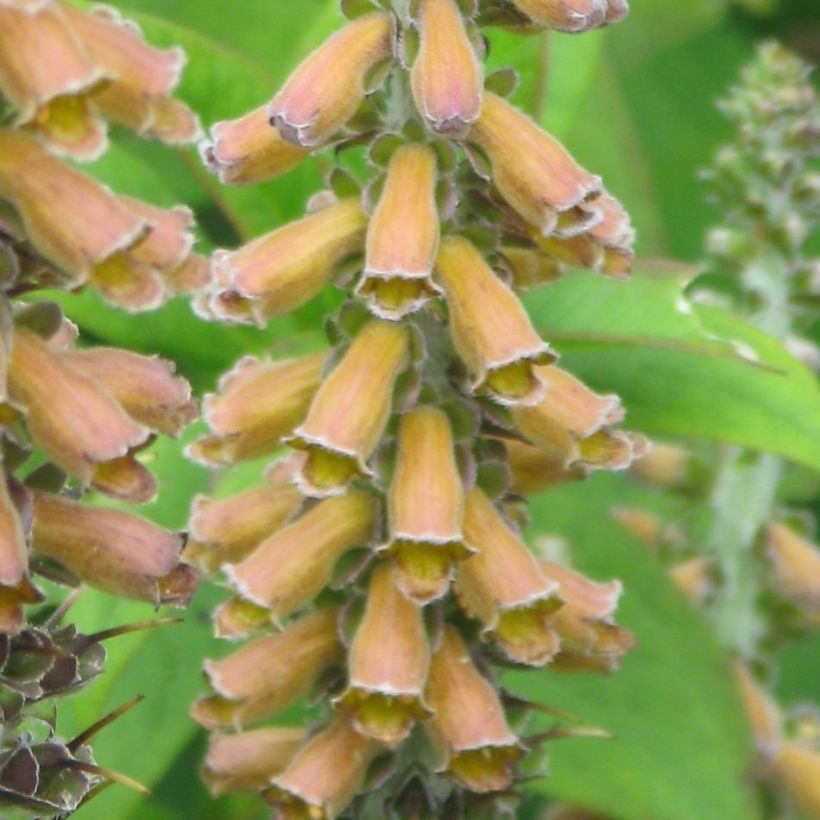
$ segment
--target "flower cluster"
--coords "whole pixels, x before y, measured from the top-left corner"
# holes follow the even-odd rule
[[[301,306],[334,281],[348,297],[326,326],[331,347],[286,361],[247,357],[238,362],[204,404],[210,433],[190,447],[190,456],[214,467],[291,452],[270,464],[263,484],[228,498],[196,500],[186,558],[207,571],[220,571],[234,593],[214,614],[218,636],[252,639],[225,658],[205,663],[213,692],[194,703],[193,717],[214,732],[204,772],[214,790],[261,789],[282,818],[335,817],[374,800],[400,815],[413,806],[431,816],[467,816],[479,802],[501,811],[531,746],[507,706],[516,701],[500,687],[492,665],[609,672],[632,646],[632,636],[612,620],[621,590],[619,582],[599,583],[534,554],[523,540],[524,496],[596,469],[623,469],[648,448],[643,437],[617,429],[624,413],[617,396],[599,395],[557,364],[558,355],[538,333],[515,291],[551,282],[568,267],[585,266],[619,278],[629,273],[633,235],[627,215],[597,177],[580,167],[561,144],[497,92],[483,70],[483,25],[497,23],[575,31],[615,21],[627,11],[620,1],[467,2],[424,0],[411,4],[342,3],[350,22],[305,59],[270,102],[236,120],[216,124],[200,150],[207,165],[226,184],[247,184],[281,175],[317,149],[336,149],[328,189],[313,197],[304,218],[212,258],[212,285],[196,299],[199,313],[215,320],[257,324]],[[319,725],[313,729],[256,724],[292,706],[318,686]],[[362,188],[343,163],[364,154],[371,175]],[[371,762],[390,760],[375,780]]]

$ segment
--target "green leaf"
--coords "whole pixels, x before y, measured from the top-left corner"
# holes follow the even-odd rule
[[[568,540],[574,565],[596,579],[621,578],[626,588],[616,620],[636,633],[637,647],[612,676],[568,675],[543,671],[514,672],[506,682],[529,699],[559,707],[579,717],[585,725],[601,727],[614,734],[612,741],[583,738],[562,741],[549,746],[549,775],[531,785],[533,790],[579,806],[629,820],[754,820],[745,783],[752,759],[752,746],[742,710],[731,682],[727,660],[708,625],[670,581],[654,557],[610,518],[612,502],[648,507],[670,504],[621,476],[597,473],[589,482],[564,486],[534,500],[530,543],[537,543],[537,535],[558,535]]]
[[[654,435],[704,437],[771,452],[820,470],[820,390],[812,374],[786,351],[780,343],[720,309],[693,308],[682,296],[687,274],[655,267],[655,273],[643,268],[628,283],[585,273],[576,273],[528,297],[528,306],[539,330],[563,355],[562,363],[597,389],[618,392],[628,409],[627,425]],[[738,352],[737,342],[758,359],[750,362]]]

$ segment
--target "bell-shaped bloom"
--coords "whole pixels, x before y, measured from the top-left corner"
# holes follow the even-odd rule
[[[477,793],[503,791],[513,783],[517,761],[523,756],[523,749],[507,722],[502,704],[495,688],[476,668],[457,630],[448,624],[444,629],[439,646],[432,659],[426,693],[428,702],[434,713],[426,728],[437,746],[441,748],[444,759],[442,770],[456,779],[464,788]]]
[[[258,791],[269,784],[270,780],[285,769],[305,740],[305,730],[300,727],[288,727],[272,726],[234,734],[217,732],[210,735],[207,753],[202,770],[203,777],[214,796],[241,791]]]
[[[595,668],[603,672],[610,672],[617,666],[623,656],[635,646],[632,634],[614,623],[613,618],[622,590],[621,582],[597,583],[568,568],[551,562],[541,561],[540,566],[543,576],[559,584],[558,593],[565,604],[553,615],[554,627],[560,638],[560,651],[556,659],[558,666],[566,671],[576,665],[585,670]]]
[[[187,560],[207,571],[215,571],[225,563],[236,563],[242,560],[267,537],[278,529],[297,512],[302,502],[302,495],[294,485],[286,483],[267,482],[260,487],[249,489],[225,499],[215,499],[199,496],[194,501],[190,526],[191,540],[186,548],[185,556]]]
[[[439,295],[442,290],[431,280],[439,239],[439,219],[435,196],[437,162],[434,152],[428,146],[411,144],[399,148],[392,156],[383,190],[367,230],[365,268],[356,293],[365,297],[371,310],[381,318],[398,319],[418,309],[430,298]]]
[[[272,623],[269,610],[259,606],[238,596],[233,596],[215,608],[213,615],[214,633],[217,638],[232,640],[243,638],[270,627]]]
[[[150,522],[119,510],[91,506],[46,493],[34,494],[34,522],[32,532],[32,550],[34,554],[54,559],[82,580],[107,592],[124,597],[153,602],[185,605],[193,591],[194,580],[189,570],[177,562],[184,542],[179,535],[167,531]]]
[[[531,442],[555,458],[571,464],[582,459],[578,441],[588,438],[603,428],[620,422],[625,414],[616,395],[598,395],[570,373],[554,366],[536,368],[536,375],[546,386],[546,391],[542,399],[533,406],[512,408],[512,417],[516,428]]]
[[[307,691],[323,670],[344,656],[337,623],[339,613],[337,609],[322,609],[299,618],[282,631],[254,640],[221,660],[205,660],[204,669],[217,695],[203,697],[195,703],[192,709],[193,718],[208,728],[229,725],[239,727],[287,707]]]
[[[198,416],[198,408],[192,396],[190,384],[183,378],[176,376],[174,365],[167,360],[137,354],[130,351],[107,347],[94,347],[65,352],[63,359],[68,365],[102,386],[111,394],[130,417],[151,430],[171,436],[177,436]]]
[[[277,130],[271,125],[267,111],[268,106],[264,105],[234,120],[218,122],[211,127],[210,139],[201,144],[200,152],[206,165],[219,179],[223,185],[242,185],[272,179],[289,171],[309,154],[309,150],[295,145],[283,139]]]
[[[459,601],[467,613],[482,622],[485,634],[495,639],[510,659],[523,664],[542,667],[558,653],[560,642],[552,615],[562,606],[558,583],[545,575],[535,557],[480,489],[475,488],[466,495],[464,526],[465,540],[477,553],[459,563],[456,585]]]
[[[535,364],[548,364],[556,360],[556,355],[537,334],[523,306],[510,288],[499,279],[486,263],[477,249],[467,239],[451,235],[442,241],[437,261],[437,269],[443,284],[450,315],[450,330],[457,352],[471,373],[473,391],[487,391],[499,402],[512,405],[537,403],[543,394],[543,384],[535,368]]]
[[[0,475],[0,587],[14,587],[22,581],[28,569],[28,562],[25,532],[17,509],[10,493],[5,475]]]
[[[382,12],[373,12],[350,22],[307,57],[296,69],[269,105],[268,116],[283,138],[299,146],[314,147],[330,139],[346,125],[361,103],[366,92],[365,83],[368,73],[380,63],[391,57],[393,48],[393,15]]]
[[[431,713],[424,702],[423,694],[429,668],[430,654],[421,609],[401,592],[396,585],[391,567],[387,564],[376,565],[371,577],[366,606],[363,617],[355,632],[348,656],[348,688],[336,701],[338,707],[350,713],[356,730],[390,747],[394,747],[407,737],[415,721],[429,717]]]
[[[418,110],[433,131],[451,138],[463,137],[480,114],[483,88],[483,72],[474,47],[466,32],[462,13],[456,0],[421,0],[417,5],[416,22],[419,32],[419,50],[411,71],[412,88]]]
[[[80,284],[86,280],[94,268],[119,252],[126,251],[143,239],[149,227],[145,221],[130,211],[109,191],[91,178],[66,165],[51,155],[32,137],[21,132],[0,129],[0,196],[8,199],[17,210],[23,222],[27,235],[40,253],[72,277],[74,284]]]
[[[767,759],[771,759],[777,752],[783,740],[783,720],[779,707],[772,697],[756,679],[746,664],[738,659],[732,663],[735,681],[758,751]]]
[[[0,92],[17,111],[16,123],[43,138],[53,150],[84,160],[96,158],[106,147],[106,128],[89,104],[88,94],[103,82],[103,72],[76,37],[55,3],[33,11],[0,5],[0,31],[4,32],[0,45]]]
[[[514,439],[506,439],[503,441],[512,478],[512,490],[519,495],[531,495],[542,492],[567,481],[581,480],[587,476],[587,470],[579,464],[567,465],[563,459],[557,459],[541,449]]]
[[[341,493],[355,476],[373,474],[366,463],[379,443],[391,411],[393,389],[397,378],[409,363],[410,349],[409,331],[405,326],[381,320],[372,320],[359,331],[341,360],[323,382],[314,398],[306,419],[287,442],[290,446],[307,452],[307,458],[298,478],[300,487],[306,494],[319,497]]]
[[[518,214],[545,236],[552,234],[570,236],[588,229],[604,217],[596,211],[580,208],[583,203],[598,196],[601,191],[601,180],[581,168],[559,142],[542,130],[522,112],[498,95],[486,91],[480,117],[470,131],[469,138],[480,146],[491,161],[493,182],[503,197]]]
[[[434,407],[418,406],[401,417],[396,463],[388,495],[388,542],[379,549],[395,563],[398,587],[417,603],[424,604],[441,597],[447,592],[454,562],[468,557],[471,553],[464,543],[462,528],[464,491],[455,458],[451,427],[446,413]]]
[[[801,536],[794,530],[783,523],[775,522],[768,525],[766,546],[768,555],[774,566],[776,587],[781,594],[805,610],[807,614],[820,614],[820,548]]]
[[[647,438],[640,434],[614,429],[605,428],[577,442],[578,451],[577,464],[588,470],[601,469],[620,471],[628,469],[636,459],[643,457],[651,448],[651,444]]]
[[[778,755],[772,766],[772,777],[793,803],[806,818],[820,817],[820,751],[798,741],[787,741],[782,744]]]
[[[580,33],[602,25],[618,22],[626,16],[628,9],[627,0],[512,0],[514,6],[526,15],[535,25],[570,33]]]
[[[204,402],[204,416],[213,433],[191,445],[188,450],[189,456],[207,464],[230,464],[270,454],[278,450],[282,438],[291,433],[304,418],[321,381],[322,370],[327,357],[325,351],[290,360],[265,361],[252,357],[244,357],[220,379],[217,393],[206,395]]]
[[[571,236],[545,236],[538,231],[534,231],[534,238],[541,250],[549,255],[559,264],[571,267],[585,267],[616,278],[628,278],[634,259],[633,247],[635,234],[628,214],[618,200],[605,191],[596,198],[579,206],[579,214],[587,213],[590,224],[588,229]]]
[[[501,248],[504,257],[508,263],[514,288],[520,290],[530,290],[555,281],[564,274],[564,266],[553,257],[549,255],[530,248],[525,248],[508,245]]]
[[[144,443],[150,431],[130,417],[107,389],[73,367],[33,331],[18,326],[14,332],[9,374],[10,398],[24,408],[27,428],[55,464],[86,483],[95,483],[97,466],[113,462],[127,455],[130,449]]]
[[[340,201],[265,235],[234,251],[217,251],[213,257],[214,270],[222,292],[217,297],[232,293],[243,299],[250,300],[250,317],[258,322],[292,311],[312,298],[327,284],[342,258],[362,249],[367,221],[359,200],[353,198]]]
[[[266,799],[276,807],[276,817],[289,820],[333,820],[340,815],[362,786],[369,765],[379,750],[379,744],[356,731],[348,717],[340,716],[306,742],[286,769],[272,781],[272,786],[265,794]]]
[[[372,537],[377,518],[376,499],[365,492],[352,492],[346,495],[326,499],[265,540],[241,563],[226,566],[226,574],[241,596],[254,603],[270,609],[272,619],[283,618],[314,598],[329,581],[333,567],[342,554],[356,546],[365,546]]]
[[[92,97],[93,106],[105,117],[141,134],[155,137],[172,144],[188,143],[196,139],[200,132],[197,117],[181,102],[169,98],[178,83],[186,60],[181,48],[162,50],[149,46],[135,22],[124,20],[115,9],[98,7],[88,12],[81,11],[69,3],[60,2],[60,10],[73,32],[93,61],[103,72],[107,82]]]

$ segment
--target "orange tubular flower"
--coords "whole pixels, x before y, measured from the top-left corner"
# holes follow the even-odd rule
[[[429,651],[421,610],[397,589],[390,566],[382,565],[375,569],[371,577],[366,609],[352,642],[349,654],[349,681],[347,689],[336,701],[338,707],[352,714],[353,724],[357,731],[393,748],[407,737],[415,720],[427,718],[431,713],[424,702],[423,693],[429,666]]]
[[[355,112],[364,97],[366,74],[379,63],[391,58],[393,43],[393,15],[374,11],[350,23],[309,56],[295,71],[271,102],[268,111],[269,118],[284,139],[296,145],[312,148],[330,139],[343,128]]]
[[[820,613],[820,549],[784,524],[775,522],[768,526],[767,551],[775,570],[777,588],[779,592],[805,610],[808,615]]]
[[[217,796],[236,791],[257,791],[268,785],[271,779],[285,769],[304,741],[305,730],[298,727],[268,727],[236,734],[215,733],[210,736],[208,749],[203,768],[203,776],[213,795]]]
[[[463,487],[456,463],[449,420],[443,411],[430,407],[417,407],[402,417],[399,433],[399,447],[394,475],[388,495],[389,542],[378,549],[394,561],[397,572],[397,584],[402,591],[421,605],[444,595],[447,591],[454,562],[472,554],[464,542],[462,531],[463,505]]]
[[[464,528],[465,540],[477,553],[458,565],[457,590],[460,603],[468,613],[483,623],[485,633],[495,639],[510,659],[527,665],[542,666],[549,662],[559,650],[560,642],[552,616],[562,605],[558,583],[545,575],[536,559],[479,489],[473,489],[466,497]]]
[[[535,369],[535,364],[549,364],[558,357],[536,333],[523,307],[514,294],[489,268],[475,247],[467,239],[451,236],[442,241],[437,262],[438,272],[443,282],[450,314],[451,334],[457,351],[473,376],[472,390],[485,390],[500,403],[513,405],[537,403],[543,395],[544,386]]]
[[[788,741],[783,743],[779,753],[773,765],[772,774],[773,779],[787,794],[796,807],[808,818],[820,817],[820,751],[797,741]]]
[[[227,725],[239,727],[287,707],[305,692],[324,669],[342,657],[342,647],[337,626],[339,613],[337,609],[325,609],[306,615],[290,624],[285,630],[253,641],[222,660],[206,660],[204,670],[218,695],[200,698],[192,707],[192,718],[211,729]]]
[[[322,384],[313,401],[306,419],[295,431],[287,443],[292,447],[308,452],[306,462],[298,476],[300,487],[306,494],[319,497],[342,493],[356,475],[368,476],[372,474],[367,462],[380,440],[391,411],[393,387],[399,375],[408,364],[410,351],[409,333],[406,327],[374,319],[360,330],[343,358]]]
[[[436,174],[436,156],[428,146],[410,144],[398,149],[391,160],[384,189],[368,227],[365,268],[356,293],[366,298],[370,310],[381,318],[398,319],[418,309],[430,298],[440,295],[441,289],[431,280],[439,239],[439,219],[435,196]]]
[[[338,717],[335,721],[308,740],[283,773],[274,779],[266,797],[277,809],[276,817],[282,820],[334,820],[348,804],[362,785],[368,765],[378,751],[378,744],[357,732],[347,717]]]
[[[502,196],[517,213],[544,235],[572,236],[587,230],[603,220],[603,214],[593,208],[580,207],[601,194],[601,180],[582,169],[555,139],[540,129],[524,114],[502,98],[489,92],[485,96],[480,117],[471,130],[468,137],[487,153],[491,161],[493,180]]]
[[[346,495],[325,500],[262,542],[252,554],[241,562],[226,568],[227,575],[242,597],[261,606],[269,608],[273,619],[285,617],[309,601],[327,584],[334,564],[341,555],[354,547],[366,545],[372,536],[376,520],[376,506],[373,498],[362,492],[352,492]]]
[[[218,313],[219,299],[230,299],[232,294],[249,301],[250,316],[262,324],[266,319],[291,311],[313,298],[332,277],[337,263],[345,256],[361,249],[365,236],[366,217],[357,199],[345,199],[258,239],[235,251],[219,251],[214,256],[214,272],[222,290],[217,296],[214,310]]]
[[[209,169],[217,175],[223,185],[240,185],[272,179],[290,170],[309,154],[309,150],[292,144],[281,137],[276,129],[271,127],[266,104],[235,120],[218,122],[211,127],[211,139],[203,142],[200,147],[202,157]]]
[[[417,24],[420,34],[420,48],[411,72],[412,87],[417,107],[433,131],[452,138],[462,138],[480,115],[483,87],[483,72],[465,28],[463,19],[456,0],[420,0],[417,13]]]
[[[443,769],[468,790],[480,793],[505,790],[513,783],[515,765],[524,753],[519,741],[507,724],[503,707],[493,686],[476,669],[458,632],[449,624],[444,630],[439,649],[433,654],[427,689],[428,702],[435,715],[425,726],[444,755]]]
[[[231,464],[275,452],[281,442],[305,417],[319,385],[327,354],[323,352],[291,360],[265,362],[253,357],[245,357],[220,379],[218,393],[206,395],[204,402],[204,416],[214,434],[193,443],[188,451],[189,456],[206,464]]]

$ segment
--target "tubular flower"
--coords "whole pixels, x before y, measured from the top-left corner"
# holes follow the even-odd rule
[[[383,318],[399,319],[419,308],[430,298],[440,295],[441,289],[431,280],[439,238],[439,218],[435,199],[436,157],[430,147],[419,145],[407,145],[397,150],[392,156],[384,189],[368,226],[365,267],[356,292],[366,298],[372,311]]]
[[[402,594],[396,586],[390,566],[383,563],[372,573],[365,612],[351,644],[348,662],[349,683],[346,691],[337,701],[338,707],[351,713],[356,730],[391,747],[395,746],[407,737],[415,720],[429,717],[431,713],[424,703],[423,696],[429,665],[429,650],[420,608]]]
[[[411,71],[412,90],[418,109],[434,132],[454,138],[463,137],[479,116],[483,91],[483,71],[465,28],[465,23],[456,0],[422,0],[418,5],[416,24],[419,30],[420,42],[419,50]]]
[[[420,406],[405,414],[401,419],[395,470],[387,498],[389,541],[379,550],[394,560],[397,573],[397,584],[408,596],[422,605],[443,596],[448,590],[453,562],[467,557],[472,553],[464,542],[462,530],[463,508],[463,488],[455,458],[450,423],[445,413],[437,408]]]
[[[767,551],[775,571],[776,586],[781,595],[801,607],[809,616],[820,614],[820,549],[783,523],[776,522],[769,525],[767,535]]]
[[[624,0],[512,0],[514,6],[536,25],[569,33],[580,33],[598,26],[614,23],[623,19],[628,12],[628,3]]]
[[[296,145],[312,148],[334,136],[350,119],[364,97],[366,76],[369,71],[392,56],[393,20],[390,14],[373,12],[350,23],[309,56],[295,71],[269,105],[268,112],[270,119],[284,139]]]
[[[305,216],[237,249],[218,251],[212,261],[215,282],[198,297],[202,315],[225,321],[264,321],[304,303],[331,281],[344,293],[340,307],[325,322],[329,351],[285,363],[243,358],[204,402],[211,433],[190,447],[190,456],[215,466],[261,457],[277,458],[262,484],[225,499],[196,499],[185,559],[226,577],[233,591],[213,615],[218,637],[249,640],[242,649],[205,667],[213,691],[194,704],[194,716],[212,730],[264,718],[312,690],[318,729],[282,769],[277,735],[215,735],[213,743],[229,757],[224,767],[206,761],[205,777],[220,790],[260,788],[280,819],[419,812],[407,778],[421,778],[432,816],[468,817],[515,799],[519,763],[526,751],[505,716],[505,699],[490,675],[491,663],[572,671],[610,672],[633,645],[631,634],[613,622],[620,584],[598,584],[563,566],[547,564],[531,551],[508,516],[522,518],[524,495],[585,476],[593,469],[622,469],[647,448],[645,439],[616,429],[624,414],[616,397],[597,394],[555,363],[557,356],[538,333],[515,291],[554,280],[569,266],[583,264],[617,276],[631,263],[632,228],[617,201],[556,142],[500,97],[484,88],[482,25],[488,21],[519,27],[529,19],[511,3],[421,0],[400,11],[384,11],[389,4],[342,3],[351,22],[304,61],[268,107],[216,126],[200,151],[207,166],[225,183],[242,184],[284,173],[311,152],[333,147],[326,189],[312,197]],[[336,611],[336,622],[323,626],[327,653],[306,660],[291,631]],[[597,26],[620,4],[598,1]],[[244,755],[259,743],[260,764],[252,768]],[[364,150],[369,178],[352,171]],[[277,768],[269,789],[260,779]]]

